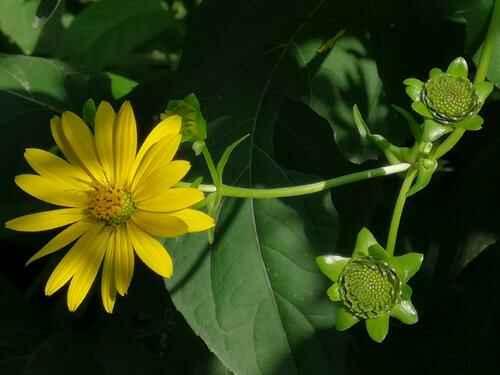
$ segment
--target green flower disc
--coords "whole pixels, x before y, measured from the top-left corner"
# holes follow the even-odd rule
[[[465,78],[452,76],[447,74],[442,74],[428,80],[425,84],[422,93],[422,99],[433,115],[439,122],[446,123],[457,122],[474,113],[479,105],[478,97],[471,82]]]
[[[344,305],[352,314],[361,319],[371,319],[376,318],[390,311],[399,300],[401,292],[401,283],[394,269],[385,262],[376,259],[371,257],[354,257],[346,265],[339,278],[340,296]]]

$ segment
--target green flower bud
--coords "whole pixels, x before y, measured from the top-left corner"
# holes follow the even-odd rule
[[[358,257],[350,260],[345,267],[339,279],[339,288],[341,300],[348,309],[352,313],[357,317],[363,319],[369,319],[378,317],[390,311],[398,301],[400,297],[401,283],[395,270],[385,262],[376,259],[372,257]]]
[[[428,79],[425,83],[415,78],[405,79],[406,91],[413,102],[412,109],[425,118],[434,120],[440,124],[448,124],[459,127],[463,127],[467,130],[479,130],[482,120],[478,113],[493,89],[493,85],[489,82],[481,82],[473,84],[468,78],[468,66],[466,60],[460,57],[452,61],[445,72],[437,68],[431,69]]]
[[[421,94],[421,99],[432,113],[434,118],[441,123],[451,123],[460,121],[475,113],[479,105],[479,99],[472,84],[468,79],[460,77],[456,77],[446,74],[440,74],[433,78],[430,78],[425,84]]]
[[[380,246],[371,232],[364,227],[358,234],[355,247],[351,258],[334,255],[327,255],[321,256],[316,259],[318,267],[333,283],[327,290],[327,295],[336,307],[336,327],[340,332],[348,329],[364,319],[369,336],[376,342],[383,342],[389,330],[389,318],[393,317],[406,324],[415,324],[418,320],[418,314],[411,301],[412,290],[407,284],[408,280],[419,270],[424,255],[411,252],[401,256],[390,255]]]

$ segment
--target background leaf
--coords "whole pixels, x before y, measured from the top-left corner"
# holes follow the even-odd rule
[[[119,63],[126,63],[131,52],[155,37],[169,30],[182,28],[182,24],[175,19],[173,13],[166,8],[161,0],[147,0],[138,2],[134,0],[108,0],[93,4],[87,8],[76,17],[65,34],[63,40],[60,54],[65,58],[96,70],[105,67]]]

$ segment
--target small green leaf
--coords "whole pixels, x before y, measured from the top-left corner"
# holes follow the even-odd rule
[[[379,343],[383,342],[387,335],[389,330],[389,314],[386,314],[374,319],[370,319],[366,320],[366,326],[369,336],[375,341]]]
[[[250,134],[247,134],[242,137],[241,138],[234,142],[225,149],[218,163],[216,168],[218,173],[219,178],[221,179],[220,183],[222,183],[222,178],[225,167],[232,153],[239,144],[249,137]]]
[[[423,254],[419,253],[409,253],[404,255],[392,257],[389,262],[396,270],[402,282],[405,283],[410,279],[417,273],[420,268],[423,261]]]
[[[399,304],[395,305],[391,311],[390,315],[395,318],[408,325],[412,325],[418,322],[418,315],[417,311],[414,306],[410,300],[402,300]]]
[[[382,136],[378,134],[373,134],[375,135],[370,135],[370,139],[384,154],[389,163],[393,164],[397,164],[403,162],[412,162],[412,154],[411,149],[405,147],[401,147],[394,145]]]
[[[339,331],[344,331],[350,328],[360,321],[359,320],[359,319],[347,310],[344,306],[340,305],[339,305],[336,311],[336,329]]]
[[[352,256],[369,256],[368,249],[374,245],[378,245],[377,241],[371,232],[365,227],[359,231],[357,238],[354,251]]]
[[[168,103],[165,115],[177,114],[182,117],[182,138],[183,142],[205,141],[207,137],[207,124],[201,111],[200,104],[198,100],[194,94],[190,94],[181,100],[173,100]]]
[[[90,98],[84,103],[82,111],[82,116],[85,123],[93,129],[94,129],[95,125],[95,117],[97,109],[96,110],[96,105],[93,99],[91,98]]]
[[[326,255],[324,256],[320,256],[316,258],[316,262],[321,271],[331,280],[334,282],[338,281],[340,275],[345,266],[348,262],[350,258],[334,255]]]
[[[467,63],[465,59],[461,57],[458,57],[451,62],[447,69],[447,73],[455,77],[462,78],[467,78],[468,76],[468,67]]]

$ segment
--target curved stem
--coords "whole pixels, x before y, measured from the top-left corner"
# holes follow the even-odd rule
[[[261,199],[291,197],[310,194],[363,180],[404,172],[410,168],[410,164],[404,163],[391,165],[354,173],[338,177],[309,184],[288,187],[264,189],[256,188],[247,188],[225,185],[221,185],[220,191],[221,195],[226,197],[249,198]],[[217,186],[203,184],[198,186],[199,190],[212,193],[217,191]],[[185,183],[180,183],[179,186],[185,186],[190,185]]]
[[[216,168],[210,153],[207,148],[206,144],[203,148],[202,153],[208,168],[211,177],[213,182],[216,186],[220,184],[220,179]]]
[[[417,174],[417,169],[413,169],[408,171],[406,176],[402,183],[400,191],[394,207],[393,215],[391,220],[386,246],[386,250],[389,255],[393,255],[395,248],[398,232],[403,210],[407,199],[407,194]]]

